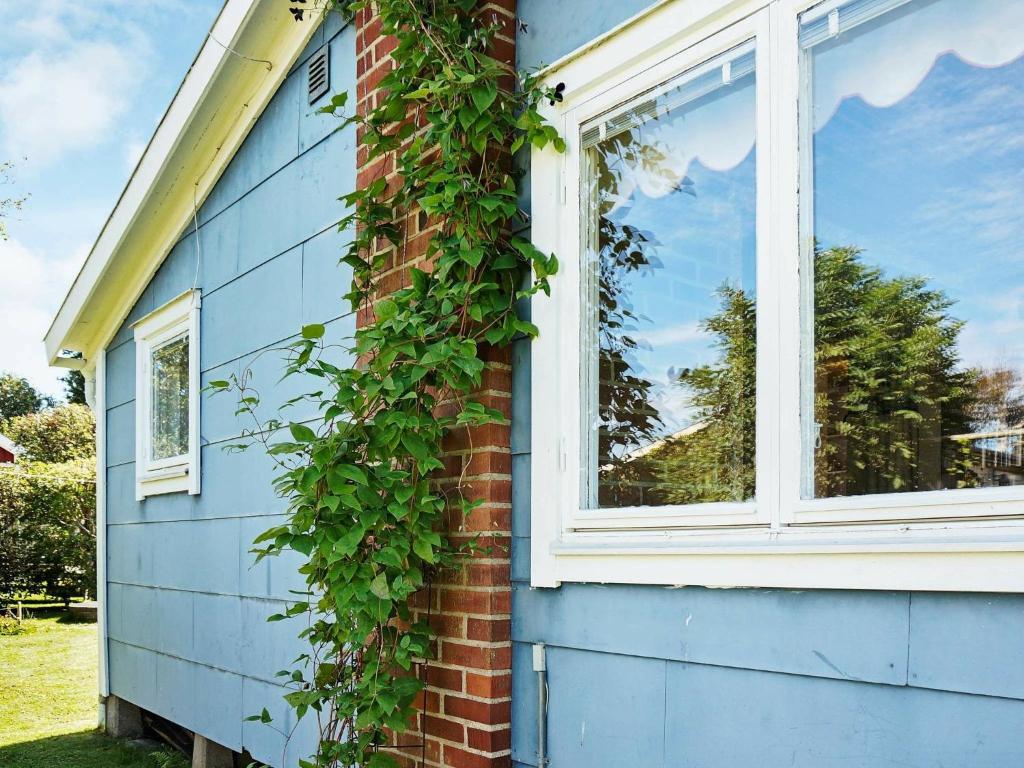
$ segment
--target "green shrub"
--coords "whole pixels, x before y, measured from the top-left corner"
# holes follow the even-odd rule
[[[25,624],[10,616],[0,614],[0,636],[13,636],[22,634],[26,632]]]
[[[95,594],[95,480],[94,459],[81,459],[57,464],[22,462],[0,466],[0,604],[20,593],[42,593],[64,599],[85,594]]]

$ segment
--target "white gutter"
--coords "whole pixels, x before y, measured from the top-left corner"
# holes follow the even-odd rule
[[[104,699],[109,696],[107,599],[106,559],[107,541],[106,512],[106,407],[105,383],[106,348],[100,348],[97,353],[95,368],[85,371],[87,401],[93,411],[96,425],[95,435],[96,441],[96,579],[97,619],[99,663],[98,667],[99,721],[102,726],[105,718]]]

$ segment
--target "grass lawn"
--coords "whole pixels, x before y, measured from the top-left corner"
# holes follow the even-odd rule
[[[34,617],[26,620],[27,632],[14,636],[0,636],[0,767],[9,768],[183,768],[188,763],[179,756],[162,753],[149,753],[102,735],[96,731],[97,713],[97,644],[96,623],[69,622],[59,610],[34,611]]]

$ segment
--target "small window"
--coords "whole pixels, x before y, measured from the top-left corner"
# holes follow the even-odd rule
[[[185,491],[196,495],[199,491],[198,411],[199,401],[198,328],[200,300],[198,291],[189,291],[142,319],[134,325],[137,358],[136,407],[137,416],[136,493],[138,499],[155,494]]]

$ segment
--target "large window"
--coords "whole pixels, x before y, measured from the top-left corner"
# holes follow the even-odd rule
[[[155,494],[179,491],[199,492],[198,408],[198,346],[199,294],[191,290],[142,319],[134,326],[136,347],[136,413],[136,494],[139,499]]]
[[[548,111],[567,140],[567,151],[536,150],[532,167],[534,241],[561,258],[551,297],[535,300],[532,488],[535,583],[600,578],[683,583],[959,588],[953,579],[920,573],[920,563],[943,552],[979,555],[959,565],[993,589],[1024,588],[1024,577],[984,576],[999,571],[984,553],[1024,553],[1024,197],[1024,4],[1011,0],[752,0],[747,3],[671,2],[550,71],[549,82],[564,83],[565,100]],[[797,554],[814,563],[823,583],[795,573]],[[899,564],[868,570],[872,557]],[[744,574],[729,580],[728,561]]]

